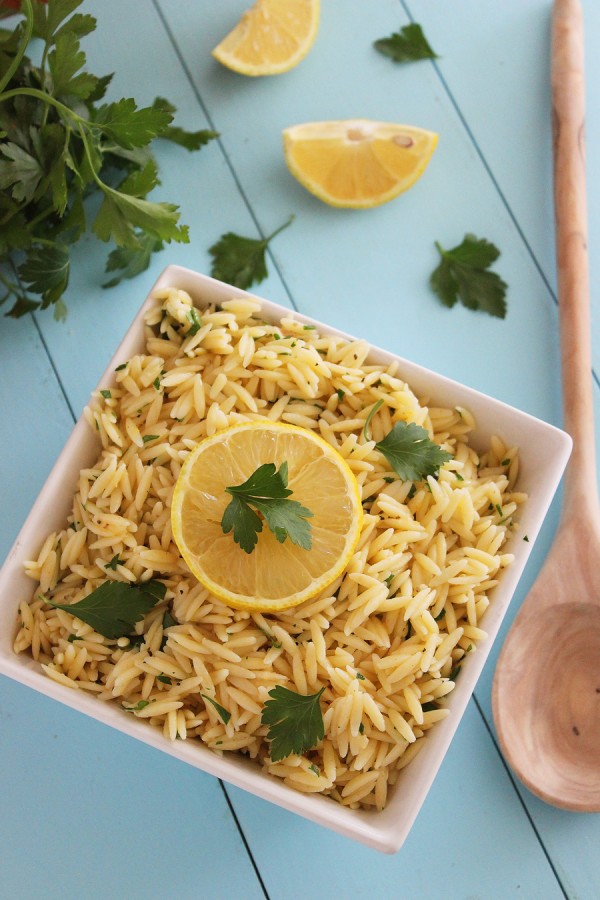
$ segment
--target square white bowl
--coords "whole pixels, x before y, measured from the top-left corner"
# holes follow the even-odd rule
[[[492,434],[499,434],[506,443],[520,447],[519,489],[530,495],[520,514],[520,535],[527,535],[530,540],[513,539],[509,548],[516,558],[493,591],[483,625],[489,636],[466,661],[454,691],[449,696],[450,716],[438,723],[427,736],[424,747],[411,764],[402,771],[384,812],[346,809],[327,797],[299,793],[262,771],[254,762],[231,753],[221,757],[197,741],[167,741],[159,730],[127,714],[118,706],[53,682],[27,654],[16,655],[12,649],[19,601],[31,597],[33,582],[23,574],[23,561],[34,557],[50,531],[64,528],[80,469],[93,464],[99,448],[98,439],[83,417],[78,421],[19,534],[0,573],[0,672],[38,691],[215,776],[380,851],[391,853],[400,849],[422,805],[474,689],[567,462],[572,445],[568,434],[527,414],[374,346],[369,360],[387,364],[398,358],[398,374],[420,396],[426,396],[439,406],[463,406],[473,413],[478,424],[471,443],[484,446]],[[168,266],[152,289],[174,286],[187,290],[200,310],[204,304],[250,295],[243,291],[182,267]],[[98,385],[107,388],[113,380],[116,366],[144,349],[143,316],[151,301],[151,292],[139,311]],[[291,311],[261,298],[263,318],[277,320]],[[353,337],[295,312],[297,320],[317,327],[322,333]]]

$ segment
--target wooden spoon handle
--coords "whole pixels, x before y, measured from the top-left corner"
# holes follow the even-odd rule
[[[562,369],[564,424],[574,441],[573,452],[566,475],[563,514],[597,510],[596,462],[595,458],[591,366],[590,326],[584,131],[585,117],[583,19],[579,0],[555,0],[553,11],[552,50],[552,73],[554,176],[558,286]]]

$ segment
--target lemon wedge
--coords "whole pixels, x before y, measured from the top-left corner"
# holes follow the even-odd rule
[[[437,145],[438,137],[435,133],[416,127],[362,119],[327,121],[296,125],[283,130],[284,155],[288,168],[303,186],[321,200],[333,206],[353,208],[370,208],[386,203],[411,187],[423,173]]]
[[[231,606],[247,610],[278,611],[300,603],[314,596],[333,582],[348,564],[359,538],[363,517],[359,488],[356,479],[345,461],[332,446],[311,431],[291,425],[264,420],[236,425],[201,441],[185,461],[175,486],[172,503],[171,518],[174,540],[193,575],[213,594]],[[311,523],[312,546],[308,551],[286,539],[282,544],[269,529],[264,527],[252,552],[248,554],[235,542],[231,533],[224,534],[221,519],[231,497],[225,489],[243,483],[262,465],[273,462],[278,470],[285,461],[288,468],[288,487],[292,492],[290,499],[300,502],[312,512]]]
[[[319,19],[319,0],[259,0],[243,14],[238,24],[211,53],[220,63],[236,72],[249,76],[273,75],[289,71],[305,57],[312,46],[317,34]]]

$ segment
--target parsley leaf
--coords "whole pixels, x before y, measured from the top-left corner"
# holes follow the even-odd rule
[[[254,239],[243,237],[231,232],[224,234],[209,250],[213,260],[211,272],[211,276],[241,289],[246,289],[253,284],[262,282],[268,275],[265,258],[265,252],[270,242],[274,237],[291,224],[294,218],[293,214],[288,220],[268,237],[260,239]]]
[[[127,706],[122,703],[122,708],[128,711],[133,711],[131,712],[139,711],[143,710],[149,705],[151,701],[142,699],[137,702],[134,706]]]
[[[219,138],[219,132],[207,129],[203,129],[193,132],[188,131],[179,126],[168,125],[159,136],[162,139],[167,140],[180,146],[190,151],[195,151],[200,149],[212,140]]]
[[[233,530],[234,541],[247,553],[252,552],[258,540],[258,535],[262,530],[262,520],[241,498],[234,496],[226,508],[221,521],[221,526],[224,533],[228,534]]]
[[[43,175],[43,170],[38,160],[30,153],[15,143],[8,141],[0,145],[0,151],[4,158],[0,160],[0,189],[4,190],[12,186],[11,194],[15,201],[28,203],[32,200]]]
[[[257,626],[262,633],[269,641],[272,647],[277,648],[275,649],[280,649],[282,646],[281,642],[277,640],[277,638],[267,630],[259,626]]]
[[[96,21],[94,17],[88,14],[77,13],[64,23],[65,24],[54,33],[57,40],[62,34],[71,33],[78,37],[82,37],[94,31],[96,26]]]
[[[46,7],[39,3],[33,3],[35,34],[41,37],[46,41],[50,41],[53,36],[63,30],[67,27],[63,23],[77,7],[81,5],[81,0],[50,0]]]
[[[484,239],[479,239],[471,234],[466,234],[461,244],[449,250],[444,250],[437,241],[435,245],[441,257],[441,261],[431,275],[430,284],[433,290],[446,306],[453,307],[458,299],[466,307],[473,310],[481,310],[503,319],[506,314],[506,297],[507,285],[496,272],[489,271],[489,267],[498,259],[500,252],[493,244]]]
[[[120,146],[128,149],[145,146],[162,133],[172,120],[172,114],[165,109],[155,106],[138,109],[135,102],[132,98],[123,98],[119,101],[101,106],[97,111],[94,121],[95,126],[101,129],[104,135],[112,140]]]
[[[115,554],[109,562],[105,563],[105,569],[111,569],[112,571],[116,571],[118,565],[124,564],[124,560],[119,558],[118,554]]]
[[[48,56],[48,63],[53,84],[53,92],[55,96],[67,96],[85,99],[96,89],[97,82],[96,77],[89,73],[80,71],[86,63],[86,57],[84,52],[80,50],[79,42],[74,32],[69,31],[56,35],[55,46]]]
[[[178,624],[177,620],[173,616],[169,610],[166,610],[163,617],[162,625],[163,631],[167,628],[171,627]]]
[[[196,308],[192,306],[187,313],[187,317],[191,324],[188,330],[187,335],[189,337],[193,336],[201,329],[202,325],[201,319],[198,315]]]
[[[23,283],[27,285],[28,291],[42,295],[42,309],[58,301],[68,285],[70,268],[69,254],[66,248],[61,244],[47,242],[47,244],[33,248],[29,251],[24,261],[18,268],[19,275]]]
[[[281,500],[259,499],[253,497],[252,502],[257,510],[263,515],[270,529],[280,543],[282,544],[288,537],[292,543],[304,549],[310,550],[312,545],[311,532],[311,525],[305,519],[312,517],[313,513],[297,501],[286,499]]]
[[[316,746],[324,738],[324,726],[319,700],[325,688],[312,695],[305,696],[278,685],[268,693],[271,699],[266,702],[261,717],[261,723],[270,727],[266,738],[271,742],[270,756],[273,763],[292,754],[301,754]]]
[[[288,465],[284,460],[278,472],[274,463],[263,464],[242,484],[225,488],[232,498],[225,510],[221,522],[223,532],[227,534],[233,531],[233,539],[248,554],[252,552],[258,541],[258,535],[262,530],[263,518],[277,539],[281,544],[288,538],[295,544],[304,549],[310,549],[312,544],[311,525],[305,519],[312,517],[313,513],[297,501],[288,499],[293,492],[287,488],[288,480]]]
[[[103,184],[104,199],[93,225],[93,230],[97,237],[104,241],[113,240],[117,245],[134,249],[140,249],[133,227],[139,227],[156,238],[168,242],[172,240],[185,243],[189,242],[187,227],[178,225],[178,207],[170,203],[158,203],[130,195]]]
[[[366,441],[371,441],[370,430],[370,425],[371,421],[374,416],[384,403],[383,399],[380,399],[372,406],[369,412],[364,425],[363,430],[363,434]]]
[[[249,494],[276,499],[285,499],[293,492],[287,488],[288,476],[288,469],[287,462],[283,462],[278,472],[274,463],[268,463],[261,466],[241,485],[225,489],[233,495]]]
[[[165,595],[166,587],[163,583],[154,580],[138,584],[109,581],[102,584],[88,596],[76,603],[69,605],[55,603],[51,600],[44,598],[49,605],[70,613],[92,627],[99,633],[110,639],[114,639],[128,635],[138,621],[142,619]]]
[[[202,693],[201,695],[203,698],[211,703],[221,718],[224,724],[227,725],[231,717],[231,713],[222,706],[215,700],[207,695]]]
[[[436,476],[440,466],[452,458],[451,454],[443,450],[434,442],[430,440],[427,431],[414,423],[396,422],[391,430],[384,439],[376,444],[376,449],[380,451],[394,470],[403,481],[419,481],[430,475]]]
[[[220,136],[219,132],[206,129],[191,132],[177,126],[167,125],[160,133],[160,138],[168,140],[185,148],[190,151],[194,151],[199,149]],[[163,109],[170,113],[175,113],[176,109],[169,101],[162,97],[158,97],[154,100],[153,107]]]
[[[118,247],[109,254],[106,264],[105,271],[118,273],[102,285],[105,288],[113,287],[119,284],[125,278],[129,279],[134,277],[147,269],[151,260],[152,254],[163,249],[163,242],[153,235],[144,233],[136,230],[135,237],[140,246],[134,248],[124,247]]]
[[[404,63],[426,59],[435,59],[440,58],[433,50],[426,39],[421,26],[415,22],[403,27],[399,32],[395,32],[387,38],[383,38],[374,42],[374,47],[381,53],[400,63]]]

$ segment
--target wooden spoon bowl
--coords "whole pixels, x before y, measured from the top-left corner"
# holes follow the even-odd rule
[[[600,608],[589,603],[561,605],[553,608],[546,637],[557,647],[563,646],[570,661],[562,674],[555,654],[553,659],[538,659],[538,671],[530,673],[538,685],[537,695],[540,702],[540,726],[537,733],[537,747],[532,748],[537,764],[532,770],[532,778],[536,783],[544,777],[546,800],[557,805],[582,811],[600,808],[600,673],[597,668],[600,657]],[[549,696],[561,698],[561,704],[548,715],[541,710],[543,691]]]
[[[573,533],[565,530],[555,543],[550,564],[544,567],[514,625],[518,640],[506,644],[499,659],[494,682],[493,701],[501,748],[518,776],[529,789],[551,804],[576,811],[600,811],[600,605],[585,599],[575,602],[569,601],[569,594],[585,598],[591,589],[600,597],[600,574],[595,568],[587,585],[576,584],[579,579],[570,577],[574,550]]]
[[[573,439],[573,452],[566,472],[561,523],[549,555],[510,630],[497,663],[492,692],[493,713],[501,749],[513,770],[529,789],[550,804],[576,811],[600,812],[600,508],[598,504],[593,422],[585,182],[584,123],[583,27],[579,0],[554,0],[552,89],[554,121],[554,172],[560,332],[565,427]]]

